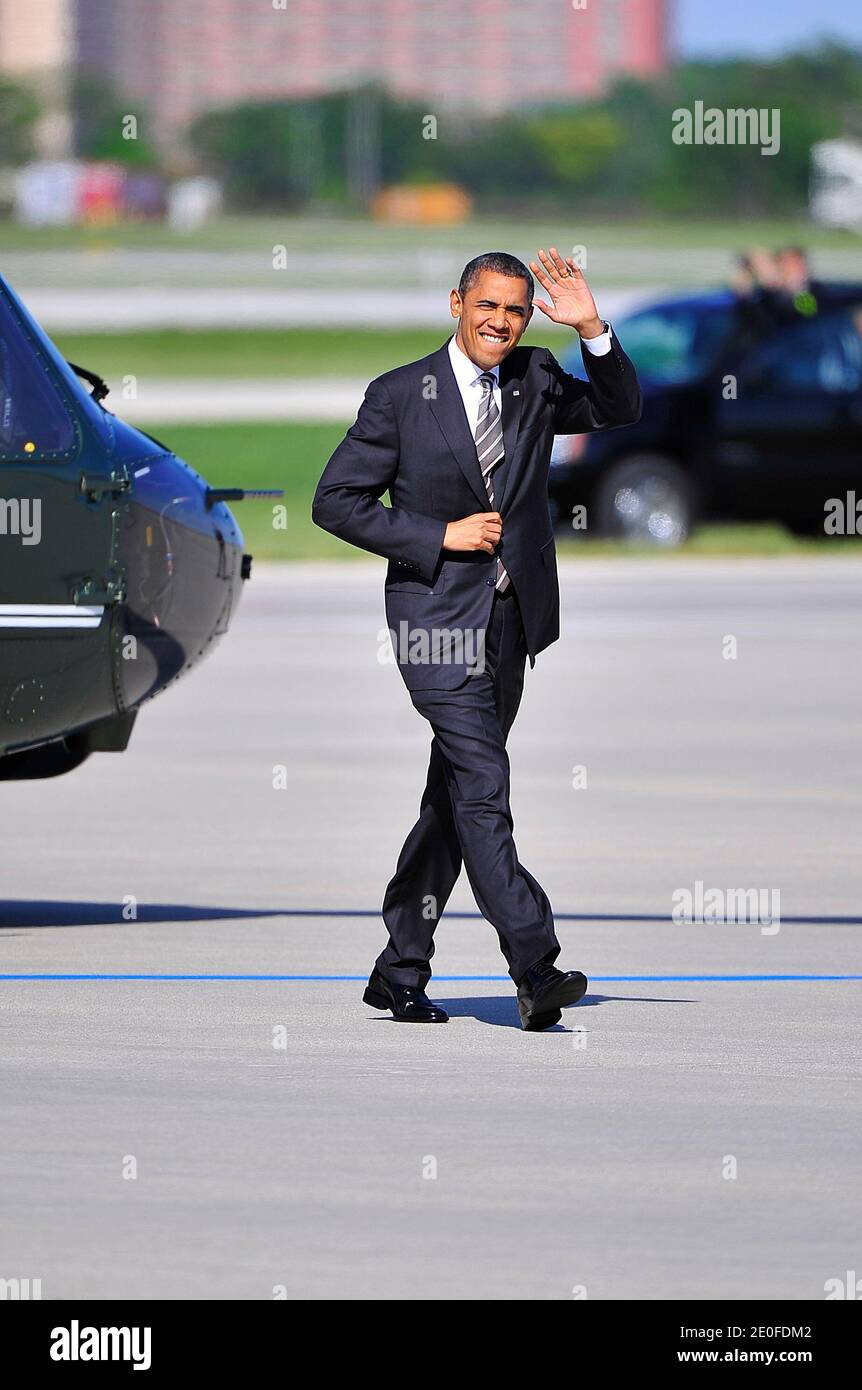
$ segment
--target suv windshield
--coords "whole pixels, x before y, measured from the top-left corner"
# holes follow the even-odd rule
[[[0,461],[20,460],[33,461],[63,457],[71,448],[75,439],[73,423],[35,349],[20,326],[4,298],[0,297]]]

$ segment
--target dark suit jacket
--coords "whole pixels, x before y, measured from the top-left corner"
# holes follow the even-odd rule
[[[447,523],[491,508],[446,343],[428,357],[392,370],[370,383],[356,421],[327,463],[313,499],[312,517],[319,526],[353,544],[387,558],[386,613],[400,669],[409,689],[455,688],[466,679],[470,638],[421,641],[421,633],[473,633],[486,630],[494,589],[497,560],[486,552],[443,552],[442,543]],[[549,464],[554,435],[589,432],[635,422],[640,417],[641,395],[634,369],[614,334],[610,353],[599,357],[582,348],[587,382],[567,374],[546,347],[517,347],[501,362],[500,375],[505,461],[495,479],[495,505],[504,520],[500,552],[520,604],[530,660],[559,636],[559,589],[547,491]],[[388,488],[392,506],[379,501]]]

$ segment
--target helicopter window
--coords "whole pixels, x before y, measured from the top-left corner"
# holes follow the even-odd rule
[[[0,461],[53,459],[67,454],[74,441],[74,429],[72,420],[33,347],[6,303],[0,299]]]

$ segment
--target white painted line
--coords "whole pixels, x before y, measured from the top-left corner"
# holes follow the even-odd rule
[[[99,626],[104,612],[104,605],[4,604],[0,604],[0,628],[60,628],[91,629]]]

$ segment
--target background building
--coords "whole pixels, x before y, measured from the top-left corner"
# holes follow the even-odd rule
[[[318,94],[375,80],[397,95],[426,98],[444,108],[494,113],[517,106],[599,95],[619,72],[648,76],[661,72],[667,64],[667,0],[576,0],[584,9],[562,0],[437,0],[430,6],[407,0],[281,0],[251,6],[247,0],[210,0],[195,6],[184,0],[5,0],[0,0],[0,68],[17,70],[61,68],[73,57],[75,66],[105,74],[121,92],[146,103],[152,115],[154,140],[166,150],[178,143],[185,125],[201,111],[250,99]]]
[[[0,0],[0,73],[26,80],[38,92],[44,112],[38,131],[38,142],[42,153],[49,156],[61,156],[69,152],[72,137],[68,106],[68,75],[76,60],[77,36],[73,0]]]

